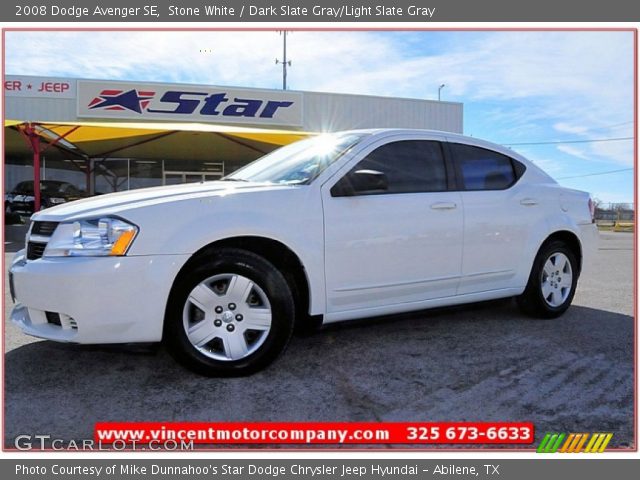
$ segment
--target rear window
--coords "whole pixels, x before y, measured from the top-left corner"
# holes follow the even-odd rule
[[[518,162],[518,169],[514,164],[514,160],[507,156],[494,151],[475,146],[453,143],[449,145],[453,156],[457,163],[464,190],[505,190],[514,184],[524,171],[524,166]]]

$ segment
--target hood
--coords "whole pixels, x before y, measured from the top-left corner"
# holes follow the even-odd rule
[[[146,188],[101,195],[74,201],[40,211],[31,218],[34,220],[49,221],[56,221],[69,220],[97,215],[116,215],[127,210],[145,205],[156,205],[170,202],[216,196],[220,197],[258,191],[289,189],[294,187],[287,185],[277,185],[265,183],[221,181],[205,182]]]

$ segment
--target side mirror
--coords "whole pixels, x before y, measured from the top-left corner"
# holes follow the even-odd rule
[[[333,197],[351,196],[358,195],[382,193],[388,191],[388,181],[386,175],[382,172],[374,170],[358,170],[348,174],[335,185],[331,188],[331,193]]]

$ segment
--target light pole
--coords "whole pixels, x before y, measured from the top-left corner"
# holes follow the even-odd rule
[[[446,86],[445,84],[441,84],[438,89],[438,101],[441,101],[441,90]]]
[[[287,90],[287,66],[291,67],[291,61],[287,59],[287,48],[286,44],[287,34],[287,30],[281,32],[283,35],[283,60],[281,61],[277,59],[275,61],[276,65],[282,64],[283,68],[283,90]]]

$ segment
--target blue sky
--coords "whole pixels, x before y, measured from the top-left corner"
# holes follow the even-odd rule
[[[290,89],[325,91],[436,99],[438,86],[444,83],[443,100],[464,102],[464,133],[503,144],[543,142],[568,142],[545,145],[521,145],[511,147],[533,160],[564,185],[589,191],[604,202],[632,202],[633,198],[633,141],[628,140],[593,142],[584,141],[633,137],[633,34],[629,32],[386,32],[337,31],[333,32],[294,32],[288,36],[288,52],[293,64],[288,76]],[[275,88],[281,88],[281,70],[273,61],[282,54],[282,38],[277,32],[6,32],[6,70],[7,74],[53,75],[88,78],[159,81]],[[604,175],[581,176],[615,170],[623,171]]]

